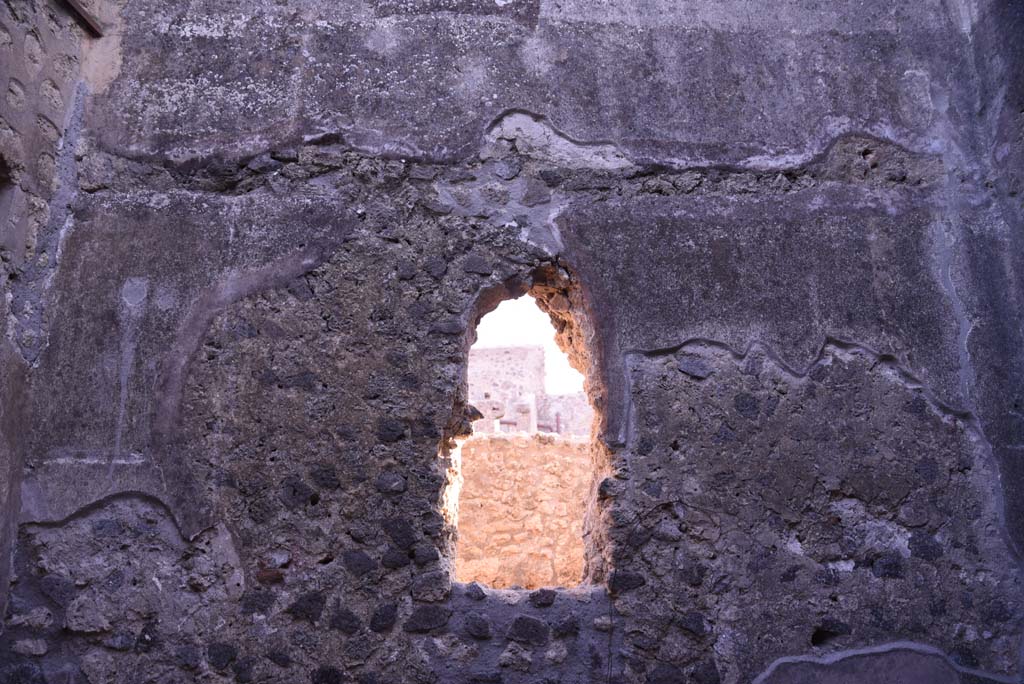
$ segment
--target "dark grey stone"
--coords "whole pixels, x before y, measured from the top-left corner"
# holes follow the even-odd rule
[[[758,417],[760,410],[759,402],[756,397],[747,393],[742,393],[734,396],[734,406],[737,412],[742,416],[750,420],[754,420]]]
[[[491,627],[491,623],[485,615],[478,613],[471,613],[464,618],[465,633],[473,639],[486,640],[490,639],[492,634]]]
[[[396,569],[407,566],[412,562],[408,552],[394,547],[389,547],[382,556],[381,563],[385,568],[392,569]]]
[[[419,538],[412,523],[408,519],[400,518],[390,518],[383,522],[383,529],[396,545],[399,549],[408,550],[414,546]]]
[[[617,570],[612,573],[608,585],[609,591],[614,595],[621,594],[638,588],[646,584],[646,578],[639,573]]]
[[[463,270],[467,273],[487,276],[493,274],[493,268],[484,257],[477,254],[471,254],[466,259],[463,265]]]
[[[546,622],[530,616],[519,615],[514,619],[508,629],[506,636],[510,640],[535,646],[541,646],[548,643],[550,636],[550,629]]]
[[[394,418],[384,417],[377,421],[376,433],[379,440],[384,443],[393,443],[399,441],[405,437],[406,427],[403,421]]]
[[[176,648],[174,656],[175,662],[180,668],[190,671],[198,668],[202,660],[200,649],[196,646],[192,644],[187,644]]]
[[[530,592],[529,599],[530,603],[536,607],[547,607],[553,605],[557,597],[557,592],[551,589],[544,588]]]
[[[556,638],[561,638],[579,635],[580,628],[578,616],[570,615],[557,620],[552,627],[552,632]]]
[[[695,611],[688,611],[678,616],[675,623],[683,630],[696,637],[702,637],[706,635],[709,630],[703,615]]]
[[[214,669],[222,671],[227,669],[230,664],[238,657],[238,649],[233,645],[221,642],[216,642],[207,645],[207,660]]]
[[[430,632],[444,628],[451,616],[451,611],[443,606],[434,604],[419,605],[414,608],[410,616],[403,626],[404,631],[412,633],[419,633]]]
[[[399,474],[390,471],[379,474],[375,482],[376,489],[380,492],[387,494],[399,494],[405,492],[407,488],[406,478]]]
[[[286,508],[293,510],[313,503],[316,492],[298,477],[288,477],[282,483],[279,492],[279,499]]]
[[[647,675],[646,680],[647,684],[681,684],[686,681],[683,671],[673,665],[666,663],[662,663],[655,666]]]
[[[317,668],[311,675],[311,684],[343,684],[350,680],[341,670],[335,667],[323,665]]]
[[[942,557],[944,552],[940,543],[932,536],[920,530],[915,530],[911,535],[908,544],[912,556],[920,558],[927,561],[935,561]]]
[[[274,593],[270,591],[258,589],[253,589],[245,591],[240,600],[240,606],[242,613],[250,615],[254,613],[265,614],[272,608],[276,601],[276,597]]]
[[[291,666],[293,661],[290,655],[282,651],[273,650],[267,653],[266,658],[279,668],[287,668]]]
[[[393,627],[396,621],[398,612],[398,608],[397,604],[390,603],[380,605],[375,609],[370,621],[369,626],[372,631],[379,633],[385,633],[390,631]]]
[[[342,559],[346,569],[355,576],[360,577],[374,571],[377,567],[377,562],[372,559],[368,554],[360,550],[345,551],[342,555]]]
[[[897,551],[888,551],[878,556],[871,564],[871,571],[876,577],[883,578],[897,578],[902,577],[904,563],[902,558]]]
[[[481,586],[475,582],[470,582],[465,589],[465,593],[467,597],[475,601],[480,601],[486,598],[486,594]]]
[[[703,380],[710,376],[714,371],[709,364],[699,357],[685,355],[679,358],[677,364],[678,370],[686,375],[698,380]]]
[[[417,566],[424,566],[437,561],[441,558],[437,548],[431,543],[423,542],[415,545],[413,551],[413,560]]]
[[[305,621],[311,623],[315,623],[320,617],[323,611],[325,605],[326,599],[322,592],[314,591],[301,594],[285,611],[297,620]]]
[[[310,470],[310,477],[315,485],[321,489],[332,490],[337,489],[342,485],[337,473],[335,466],[325,465],[320,465]]]
[[[348,635],[352,635],[358,632],[361,627],[361,622],[358,616],[352,611],[344,606],[339,605],[334,608],[328,625],[330,629],[339,631]]]

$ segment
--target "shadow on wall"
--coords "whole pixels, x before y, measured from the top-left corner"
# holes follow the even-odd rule
[[[0,250],[4,250],[4,239],[9,231],[8,223],[10,219],[12,205],[14,193],[14,187],[12,175],[10,167],[4,159],[0,156]]]

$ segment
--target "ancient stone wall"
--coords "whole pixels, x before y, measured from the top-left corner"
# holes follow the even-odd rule
[[[82,29],[74,14],[52,2],[25,1],[8,4],[0,10],[0,223],[0,453],[0,553],[8,558],[18,512],[19,492],[28,418],[27,367],[36,361],[46,339],[45,291],[57,265],[61,235],[67,226],[70,197],[75,185],[74,141],[81,124],[81,94],[79,81]],[[6,586],[10,564],[0,563],[0,585]],[[0,598],[0,610],[6,605],[6,595]]]
[[[460,581],[476,581],[495,588],[573,587],[580,583],[584,574],[583,519],[595,477],[590,444],[585,441],[564,439],[549,435],[519,436],[473,436],[460,445],[461,481],[458,498],[458,533],[455,545],[455,578]]]
[[[531,394],[539,395],[544,393],[545,366],[544,351],[542,347],[525,347],[477,348],[470,350],[468,377],[470,399],[482,398],[486,394],[510,398]]]
[[[71,145],[81,125],[82,94],[78,79],[81,66],[81,40],[84,32],[74,14],[49,2],[30,1],[10,4],[0,16],[0,57],[3,61],[4,96],[0,103],[0,153],[6,185],[0,212],[0,258],[7,278],[17,273],[17,281],[9,286],[13,296],[4,322],[11,327],[8,336],[28,361],[35,360],[44,342],[42,290],[56,266],[60,233],[68,218],[70,193],[74,191],[75,157]]]
[[[780,0],[755,12],[745,0],[670,2],[189,0],[104,2],[111,31],[87,34],[63,1],[0,2],[4,197],[0,447],[10,579],[0,643],[0,681],[39,684],[177,684],[208,682],[411,684],[897,682],[987,683],[1020,681],[1024,607],[1020,553],[1024,545],[1024,206],[1020,205],[1024,149],[1024,7],[1006,0],[828,3]],[[583,584],[575,589],[499,590],[453,580],[459,532],[443,514],[455,443],[471,434],[467,371],[474,326],[502,300],[530,292],[552,317],[561,343],[584,373],[595,414],[591,469],[597,485],[585,498]]]
[[[541,418],[539,424],[539,431],[578,437],[588,437],[592,434],[594,416],[592,408],[586,395],[582,392],[573,394],[555,395],[545,395],[540,398],[538,412]]]

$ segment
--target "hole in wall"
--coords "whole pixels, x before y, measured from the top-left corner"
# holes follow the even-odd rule
[[[481,318],[468,352],[466,402],[473,407],[472,435],[458,441],[447,455],[450,460],[449,479],[445,494],[445,514],[454,533],[454,577],[459,582],[477,582],[495,588],[571,587],[597,580],[598,535],[589,535],[596,522],[594,486],[605,459],[603,448],[594,437],[599,422],[585,378],[591,364],[581,324],[582,310],[567,281],[553,283],[550,272],[537,280],[525,295],[514,291],[503,293],[502,302]]]
[[[840,636],[836,633],[824,628],[816,628],[812,634],[810,641],[812,646],[820,646],[824,645]]]
[[[850,634],[851,630],[847,624],[834,620],[826,620],[813,631],[810,640],[811,645],[816,647],[823,646],[830,644],[837,639]]]

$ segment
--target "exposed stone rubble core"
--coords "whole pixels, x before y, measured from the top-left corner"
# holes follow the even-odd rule
[[[624,545],[636,549],[618,567],[645,582],[616,605],[620,611],[635,614],[641,634],[660,650],[684,647],[671,639],[673,623],[699,640],[714,631],[729,634],[735,658],[742,662],[751,642],[770,643],[775,651],[794,653],[808,645],[850,646],[883,642],[887,633],[905,634],[958,655],[961,661],[990,671],[1013,672],[1020,648],[1021,572],[994,525],[998,516],[995,472],[973,428],[873,354],[829,345],[807,370],[796,374],[756,345],[742,355],[696,341],[668,353],[634,359],[630,371],[637,424],[657,426],[662,440],[637,440],[624,455],[640,505],[622,506]],[[964,613],[962,600],[978,608],[977,617],[951,629],[942,616]],[[677,594],[672,575],[659,573],[661,567],[688,575],[690,591]],[[975,565],[977,573],[964,575],[964,565]],[[981,562],[964,562],[964,552]],[[742,616],[731,609],[744,604]]]
[[[1024,7],[1009,1],[811,3],[783,0],[758,13],[739,0],[635,3],[444,0],[317,3],[304,0],[94,1],[107,32],[97,37],[57,0],[0,3],[0,427],[2,594],[0,681],[57,684],[303,683],[735,683],[929,681],[969,684],[1020,681],[1024,611],[1019,554],[1024,547],[1024,172]],[[467,392],[467,361],[476,323],[501,300],[530,293],[550,316],[595,408],[594,492],[584,500],[585,585],[571,590],[498,591],[452,581],[453,534],[442,505],[452,448],[476,419]]]

